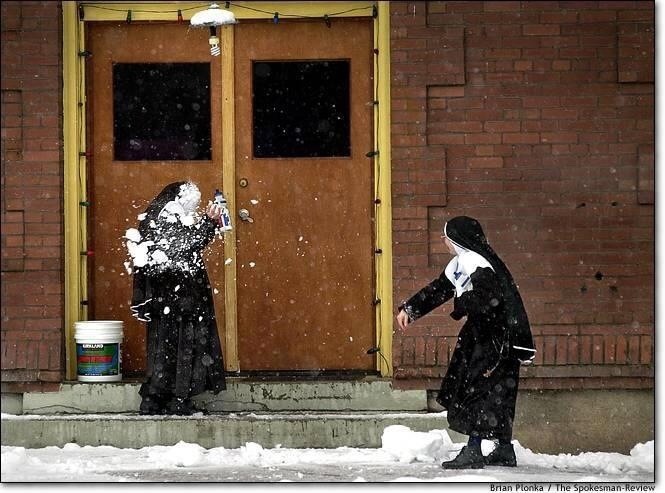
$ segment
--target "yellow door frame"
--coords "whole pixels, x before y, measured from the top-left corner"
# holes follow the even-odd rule
[[[209,5],[195,2],[154,3],[150,2],[91,2],[63,1],[63,110],[64,166],[65,276],[65,335],[66,379],[76,380],[76,356],[73,326],[76,321],[87,320],[86,298],[87,284],[86,239],[87,199],[86,173],[85,28],[87,21],[177,21],[179,13],[185,23],[192,15]],[[306,18],[365,17],[374,16],[374,72],[376,80],[374,113],[375,133],[374,179],[376,205],[375,214],[375,244],[376,333],[378,350],[377,369],[383,377],[392,377],[392,266],[390,116],[390,14],[388,1],[337,1],[329,2],[227,2],[237,19],[271,19],[277,11],[281,18]],[[234,76],[233,58],[234,34],[232,26],[221,28],[222,129],[225,142],[223,148],[223,183],[235,183]],[[227,371],[238,371],[236,291],[236,262],[227,262],[225,269],[225,348]],[[229,232],[224,243],[225,258],[235,259],[235,234]],[[235,215],[235,186],[229,186],[226,191],[231,214]]]

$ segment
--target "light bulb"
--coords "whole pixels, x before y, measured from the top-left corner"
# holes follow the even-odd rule
[[[219,56],[221,52],[221,49],[219,45],[220,40],[219,39],[216,35],[211,35],[209,39],[210,48],[210,52],[212,56]]]
[[[216,26],[235,24],[236,20],[234,15],[231,11],[220,9],[218,5],[213,2],[209,8],[193,15],[189,23],[195,27],[210,27],[210,38],[209,36],[210,51],[212,56],[218,56],[222,53],[219,45],[220,41],[216,33]]]

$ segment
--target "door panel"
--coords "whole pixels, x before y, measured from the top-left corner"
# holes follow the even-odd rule
[[[375,358],[365,353],[375,342],[373,295],[373,180],[372,161],[365,156],[372,148],[372,23],[363,19],[335,19],[329,28],[322,22],[283,22],[277,26],[267,22],[242,22],[235,26],[236,164],[236,210],[246,209],[254,222],[236,220],[237,246],[238,341],[240,370],[375,370]],[[264,143],[252,139],[267,139],[266,135],[253,133],[253,63],[264,61],[322,61],[347,61],[349,66],[350,150],[346,155],[326,157],[255,157],[254,149]],[[303,120],[302,125],[318,125],[313,116],[311,121]]]
[[[132,293],[131,277],[125,271],[126,252],[123,239],[126,230],[138,224],[137,215],[143,212],[148,203],[168,184],[180,180],[191,180],[199,185],[204,203],[212,196],[215,188],[222,188],[221,137],[221,84],[219,58],[210,56],[206,30],[192,29],[187,25],[159,23],[144,24],[136,23],[90,23],[88,34],[88,47],[92,53],[88,66],[88,104],[92,115],[89,119],[92,146],[88,169],[90,209],[89,242],[95,252],[90,261],[90,319],[124,320],[123,369],[124,374],[140,373],[145,367],[145,325],[131,317],[129,306]],[[199,160],[167,160],[114,161],[114,93],[113,64],[176,64],[193,62],[210,64],[210,84],[209,91],[211,130],[211,159]],[[224,263],[223,243],[216,239],[206,250],[206,261],[215,297],[216,315],[220,333],[224,327],[223,271]],[[186,92],[187,79],[177,80],[164,76],[165,90],[174,90],[167,85],[179,84]],[[160,125],[160,117],[150,120],[152,125]],[[166,101],[164,116],[171,110]],[[142,83],[140,76],[136,76],[135,84]],[[157,142],[157,145],[168,146],[168,142]],[[159,111],[147,107],[144,111]],[[121,97],[131,98],[131,93]]]

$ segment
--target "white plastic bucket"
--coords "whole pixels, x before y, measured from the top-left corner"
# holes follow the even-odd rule
[[[80,382],[113,382],[122,380],[122,355],[123,321],[82,321],[74,323],[77,361],[77,377]]]

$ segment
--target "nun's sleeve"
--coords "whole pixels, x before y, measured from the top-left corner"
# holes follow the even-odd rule
[[[178,230],[173,232],[169,249],[171,257],[177,258],[188,252],[198,252],[204,249],[214,236],[216,227],[215,222],[206,215],[204,215],[200,222],[195,227],[185,227],[178,223]]]
[[[447,278],[444,271],[435,279],[419,291],[408,300],[398,306],[398,311],[403,310],[407,313],[410,323],[422,317],[452,298],[455,292],[454,286]]]
[[[488,321],[495,319],[503,308],[503,297],[501,292],[501,288],[496,275],[491,268],[478,268],[471,274],[470,278],[473,289],[465,292],[456,299],[455,307],[455,311],[460,312],[460,314],[479,319],[484,319]]]

